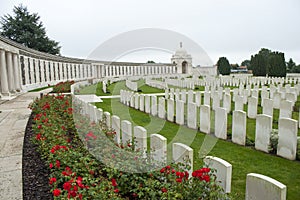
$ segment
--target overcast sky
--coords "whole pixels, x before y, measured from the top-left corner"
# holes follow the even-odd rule
[[[52,39],[60,42],[62,56],[86,58],[100,45],[113,37],[128,31],[144,28],[155,28],[171,30],[182,34],[195,42],[202,47],[215,64],[219,57],[226,56],[231,63],[240,63],[259,51],[262,47],[284,52],[286,61],[291,58],[300,65],[300,0],[294,0],[180,0],[73,0],[0,0],[0,15],[12,14],[13,6],[21,3],[27,7],[31,13],[38,13],[47,31],[47,35]],[[163,52],[159,53],[145,51],[129,56],[124,56],[122,60],[142,61],[153,60],[157,62],[170,62],[170,53]]]

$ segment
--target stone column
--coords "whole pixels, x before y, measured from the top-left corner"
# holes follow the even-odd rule
[[[36,77],[35,75],[36,79],[36,83],[40,83],[40,71],[39,60],[37,59],[35,59],[35,73]]]
[[[5,51],[2,49],[0,49],[0,74],[1,88],[1,92],[3,96],[10,96],[9,92],[8,81],[7,75],[6,60]]]
[[[29,57],[29,63],[30,77],[30,84],[31,84],[35,83],[34,70],[34,64],[33,59]]]
[[[50,64],[50,66],[49,70],[50,76],[49,81],[53,81],[54,79],[54,68],[53,63],[51,60],[49,64]]]
[[[62,77],[61,73],[62,75],[61,71],[62,71],[61,63],[57,62],[56,64],[57,68],[56,73],[56,80],[59,81],[60,81]]]
[[[14,74],[15,84],[15,88],[17,91],[21,91],[21,84],[22,86],[21,81],[22,79],[20,71],[20,67],[21,67],[19,63],[19,61],[18,54],[13,54],[13,60]]]
[[[9,90],[11,93],[15,93],[16,92],[15,90],[15,86],[14,73],[13,66],[12,53],[10,52],[6,52],[6,63],[8,79],[8,86]]]
[[[28,57],[24,56],[23,59],[24,57],[24,71],[25,75],[24,73],[25,77],[25,85],[30,84],[29,75],[30,77],[30,71],[29,66]]]
[[[40,60],[40,64],[41,74],[41,81],[40,79],[41,83],[45,83],[45,61],[44,60]]]
[[[51,81],[50,80],[49,73],[50,75],[49,61],[45,61],[44,65],[45,63],[45,69],[46,71],[45,80],[47,82]]]

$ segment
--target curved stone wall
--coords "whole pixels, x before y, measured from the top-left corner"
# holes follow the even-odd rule
[[[53,55],[37,51],[26,47],[22,45],[0,36],[0,98],[4,99],[8,99],[24,91],[55,84],[62,81],[71,80],[79,81],[89,79],[99,79],[107,77],[129,76],[142,75],[150,75],[177,74],[177,68],[175,64],[153,64],[118,62],[100,61],[79,59]]]

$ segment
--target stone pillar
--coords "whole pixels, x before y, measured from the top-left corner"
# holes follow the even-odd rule
[[[70,80],[72,79],[72,65],[73,64],[69,63],[67,65],[67,79]]]
[[[23,59],[24,57],[24,66],[25,80],[25,85],[31,84],[30,83],[30,71],[29,66],[28,57],[24,56]]]
[[[8,80],[7,75],[6,60],[5,51],[2,49],[0,49],[0,75],[1,87],[1,91],[2,95],[7,96],[11,95],[9,93]]]
[[[35,59],[35,73],[36,83],[40,83],[40,69],[39,60],[37,59]]]
[[[15,86],[14,73],[13,66],[12,53],[10,52],[6,52],[6,62],[7,72],[8,86],[9,90],[11,93],[15,93],[16,92],[15,90]]]
[[[54,79],[54,68],[53,63],[54,62],[50,61],[50,66],[49,70],[50,74],[50,79],[48,80],[53,81]]]
[[[35,83],[34,68],[33,59],[29,57],[29,63],[30,77],[30,84],[31,84]]]
[[[45,72],[44,67],[45,69],[45,64],[43,60],[40,60],[41,75],[41,81],[40,79],[41,83],[45,83]]]
[[[15,88],[17,91],[21,91],[21,84],[22,86],[21,81],[22,80],[21,77],[20,68],[18,54],[13,54],[13,60],[14,74],[15,84]]]
[[[48,82],[50,81],[50,72],[49,61],[45,61],[45,71],[46,69],[45,73],[46,71],[45,77],[45,81]]]

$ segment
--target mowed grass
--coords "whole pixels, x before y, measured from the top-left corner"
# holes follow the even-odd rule
[[[81,89],[80,90],[79,94],[95,94],[98,96],[103,96],[120,95],[120,91],[121,89],[126,90],[130,90],[126,87],[125,82],[126,81],[122,81],[114,83],[108,85],[107,88],[107,93],[104,93],[102,89],[103,87],[102,82],[85,87]],[[138,92],[141,93],[147,94],[156,93],[162,93],[166,92],[164,90],[152,87],[149,86],[145,84],[145,81],[141,79],[137,81],[138,85]]]
[[[103,103],[96,103],[97,107],[101,107],[104,111],[108,111],[113,115],[117,115],[123,120],[128,120],[132,122],[134,126],[138,125],[146,128],[149,136],[154,133],[160,134],[167,138],[168,142],[168,160],[170,161],[172,156],[171,153],[172,144],[175,142],[180,142],[186,144],[194,149],[194,169],[200,168],[203,164],[202,160],[205,155],[210,155],[219,157],[231,163],[233,167],[232,178],[232,189],[231,191],[232,199],[245,199],[246,175],[249,173],[257,173],[265,175],[275,179],[286,185],[287,185],[287,199],[294,200],[300,197],[300,161],[291,161],[271,154],[267,154],[256,150],[252,147],[246,147],[235,144],[230,141],[225,141],[196,131],[161,119],[128,107],[120,103],[118,99],[103,99]],[[255,120],[251,119],[247,119],[247,137],[254,141],[255,137]],[[232,115],[228,115],[228,132],[231,132]],[[212,123],[212,131],[214,128],[214,115],[213,111],[211,115]],[[279,111],[274,109],[274,119],[279,116]],[[298,118],[298,112],[293,112],[293,118]],[[275,119],[272,127],[277,129],[277,123]],[[261,108],[259,108],[257,113],[261,113]],[[243,110],[247,110],[246,104]],[[147,91],[147,86],[143,89]],[[232,104],[232,109],[235,107]]]

